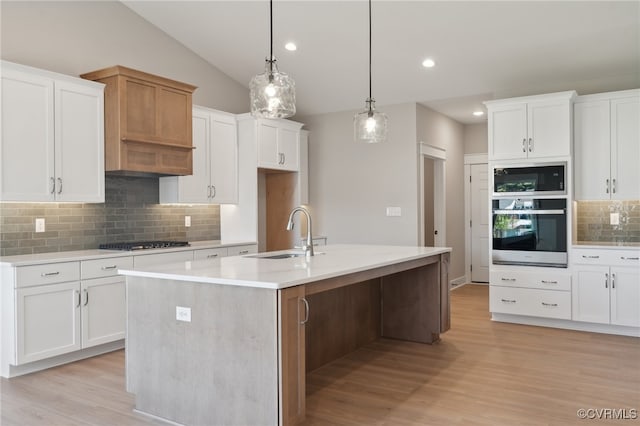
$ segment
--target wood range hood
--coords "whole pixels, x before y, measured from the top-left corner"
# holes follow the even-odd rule
[[[133,176],[158,176],[191,175],[193,151],[192,138],[192,94],[196,87],[191,85],[117,65],[111,67],[83,74],[79,77],[105,83],[105,170],[107,174]]]

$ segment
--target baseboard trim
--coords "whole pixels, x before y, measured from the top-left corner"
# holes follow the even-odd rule
[[[545,327],[565,329],[580,331],[636,337],[640,337],[640,327],[632,327],[612,325],[591,323],[567,320],[545,318],[526,316],[497,313],[492,313],[492,321],[512,323],[524,325],[540,326]]]
[[[463,276],[450,280],[449,285],[450,289],[453,288],[466,284],[467,280],[466,281],[466,276],[463,275]]]
[[[121,349],[125,347],[125,340],[122,339],[117,341],[104,344],[73,352],[21,365],[9,365],[8,375],[2,377],[11,378],[35,372],[84,359],[110,352]]]

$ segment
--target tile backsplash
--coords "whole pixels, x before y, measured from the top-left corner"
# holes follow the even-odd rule
[[[640,243],[640,200],[620,201],[615,201],[578,201],[576,204],[577,232],[576,240],[580,242],[606,242],[629,243]],[[619,225],[613,225],[610,224],[610,213],[619,213]]]
[[[0,256],[75,250],[96,249],[100,243],[127,241],[158,240],[176,240],[191,241],[214,240],[220,239],[220,222],[219,205],[158,205],[158,178],[105,177],[105,204],[39,203],[0,203]],[[35,218],[45,218],[45,232],[35,233]],[[184,227],[185,215],[191,216],[191,227]]]

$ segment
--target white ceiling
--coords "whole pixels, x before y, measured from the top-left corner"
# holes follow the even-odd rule
[[[420,1],[374,0],[372,8],[373,22],[373,95],[381,111],[387,105],[409,102],[420,102],[465,124],[483,121],[470,115],[484,100],[574,89],[583,94],[640,87],[640,1],[592,1]],[[290,1],[274,0],[274,50],[280,69],[295,78],[298,114],[307,115],[363,108],[368,92],[368,9],[366,1]],[[265,58],[269,52],[269,1],[122,1],[125,5],[246,87],[253,75],[263,72]],[[436,67],[426,70],[420,64],[426,56],[436,60]],[[283,49],[286,41],[294,41],[299,47],[295,53]]]

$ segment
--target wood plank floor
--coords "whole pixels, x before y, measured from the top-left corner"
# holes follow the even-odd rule
[[[628,417],[632,417],[631,409],[640,410],[640,339],[499,323],[489,321],[487,286],[468,285],[452,291],[452,327],[436,345],[425,345],[382,339],[313,372],[307,376],[307,425],[507,425],[638,424],[639,420],[602,421],[577,419],[577,409],[626,409]],[[134,398],[124,391],[124,351],[117,352],[9,380],[0,380],[0,424],[4,426],[47,425],[145,425],[166,424],[132,412]]]

